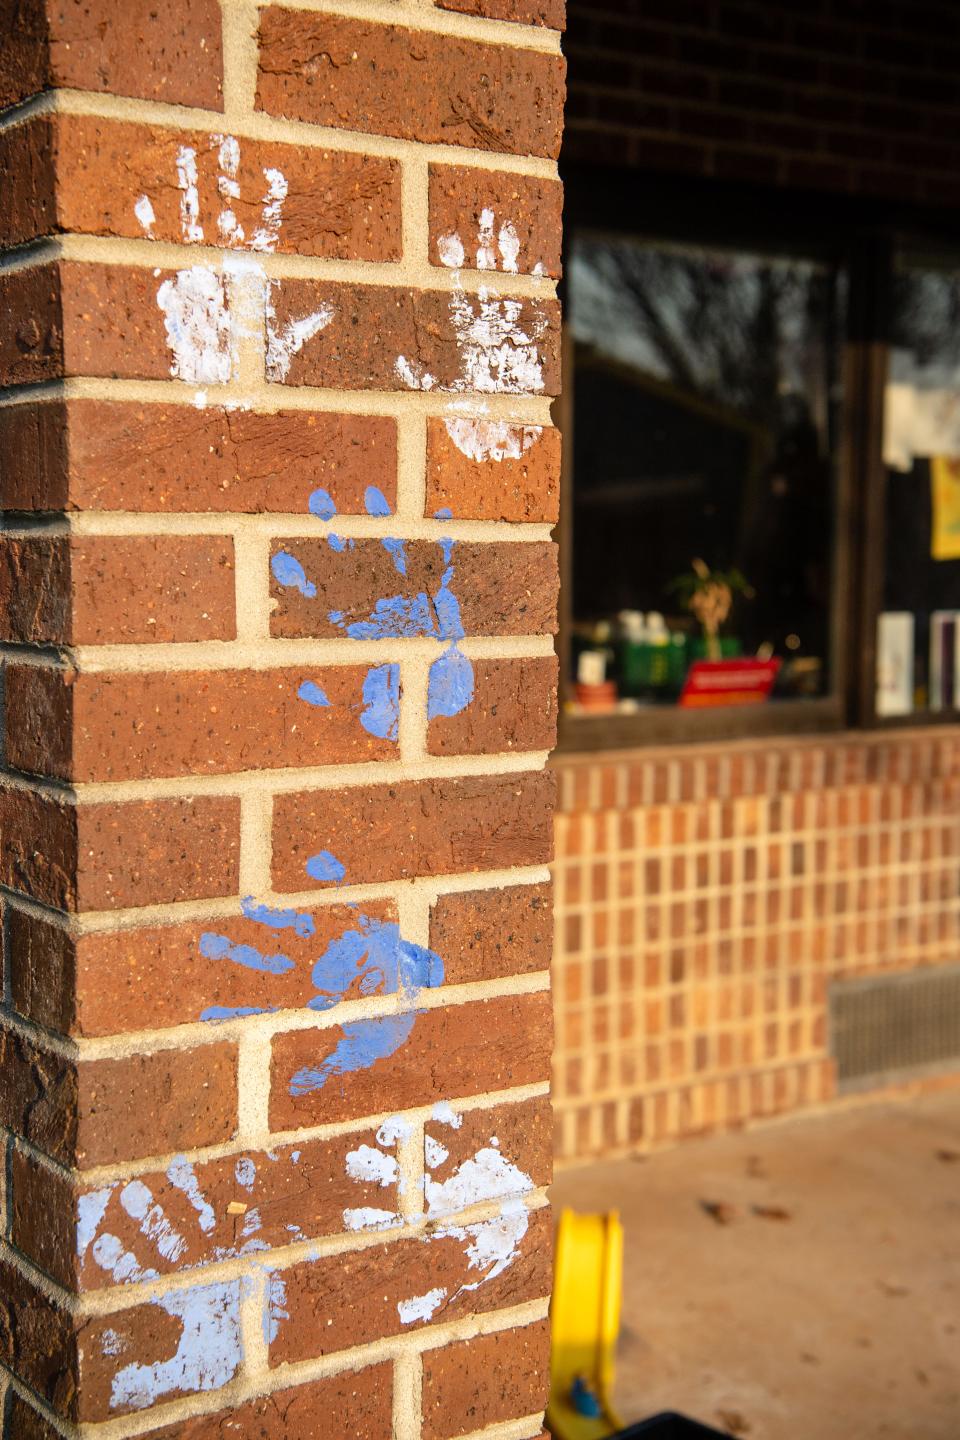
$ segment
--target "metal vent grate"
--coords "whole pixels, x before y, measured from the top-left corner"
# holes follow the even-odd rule
[[[840,1087],[847,1089],[865,1088],[912,1075],[960,1067],[960,965],[834,983],[829,991],[831,1053],[837,1062]]]

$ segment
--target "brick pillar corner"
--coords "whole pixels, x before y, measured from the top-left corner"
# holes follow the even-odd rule
[[[123,1436],[312,1440],[447,1440],[476,1431],[517,1440],[540,1436],[548,1376],[550,1111],[551,777],[543,768],[554,737],[558,438],[548,409],[559,383],[560,186],[556,176],[563,94],[560,0],[398,0],[389,23],[326,11],[321,1],[89,0],[82,6],[0,3],[16,22],[0,63],[1,309],[12,321],[0,333],[0,623],[6,704],[0,830],[4,974],[0,1116],[7,1144],[4,1235],[0,1247],[0,1338],[6,1440]]]

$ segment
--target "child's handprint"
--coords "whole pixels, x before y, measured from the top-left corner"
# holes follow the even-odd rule
[[[269,381],[284,380],[293,356],[332,320],[335,309],[329,304],[278,327],[272,295],[274,285],[256,260],[225,262],[221,272],[200,264],[180,271],[160,285],[156,300],[164,315],[168,343],[172,353],[171,375],[194,384],[227,384],[238,372],[240,339],[258,331],[265,336],[265,371]],[[284,174],[277,168],[263,167],[264,187],[254,206],[259,204],[259,218],[248,234],[236,213],[242,195],[239,181],[240,145],[234,136],[212,135],[209,150],[216,150],[218,163],[217,192],[222,203],[212,228],[201,213],[197,151],[194,146],[181,145],[176,158],[177,188],[180,192],[180,231],[183,244],[210,244],[224,249],[271,253],[276,249],[288,187]],[[147,237],[155,238],[156,212],[149,194],[139,197],[133,210]]]

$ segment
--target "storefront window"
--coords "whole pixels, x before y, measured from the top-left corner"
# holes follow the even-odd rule
[[[885,549],[881,608],[877,624],[877,715],[885,717],[960,710],[960,273],[900,263],[892,276],[888,373],[884,409]]]
[[[652,708],[766,705],[823,697],[830,691],[836,472],[846,285],[843,269],[805,259],[679,246],[582,232],[573,239],[568,266],[568,313],[573,338],[572,415],[570,705],[573,712],[649,713]]]

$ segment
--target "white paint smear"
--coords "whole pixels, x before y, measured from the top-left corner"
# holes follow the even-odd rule
[[[445,419],[444,424],[448,435],[461,453],[469,459],[479,462],[493,461],[498,462],[508,459],[518,459],[541,439],[543,426],[515,424],[503,421],[456,417]]]
[[[233,1378],[240,1366],[243,1354],[240,1332],[240,1282],[233,1282],[171,1293],[150,1301],[181,1322],[182,1328],[175,1353],[167,1359],[148,1364],[133,1363],[119,1370],[112,1381],[111,1408],[130,1407],[136,1410],[145,1409],[172,1393],[217,1390]]]
[[[424,1189],[430,1217],[453,1214],[476,1204],[509,1196],[517,1196],[531,1191],[534,1187],[532,1179],[504,1157],[498,1149],[482,1148],[459,1166],[453,1175],[443,1182],[434,1182],[427,1177]]]
[[[454,292],[450,302],[451,319],[462,361],[462,377],[454,385],[454,389],[467,389],[485,393],[505,393],[528,394],[543,392],[544,387],[543,371],[537,343],[546,328],[546,320],[535,301],[531,306],[534,322],[529,334],[521,322],[523,302],[517,299],[499,297],[482,287],[475,300],[461,291]]]
[[[198,174],[195,149],[183,145],[178,151],[176,163],[178,186],[181,191],[180,212],[182,239],[188,243],[201,243],[204,238],[203,228],[199,222],[199,207]]]
[[[168,1221],[161,1206],[156,1204],[149,1188],[140,1181],[132,1181],[126,1185],[120,1194],[120,1204],[130,1217],[139,1221],[141,1233],[153,1243],[161,1256],[172,1263],[177,1263],[186,1248],[186,1242]]]
[[[397,1213],[374,1207],[357,1207],[345,1209],[343,1213],[343,1221],[345,1228],[352,1231],[375,1230],[393,1227],[402,1223],[401,1217]]]
[[[436,383],[435,377],[419,365],[415,369],[404,355],[397,357],[394,366],[395,372],[399,379],[410,389],[428,391],[433,389]]]
[[[134,212],[137,219],[149,238],[154,239],[153,230],[156,218],[152,204],[148,196],[144,194],[134,204]]]
[[[434,1238],[454,1238],[466,1242],[465,1250],[470,1268],[484,1271],[477,1281],[462,1285],[453,1298],[464,1292],[475,1290],[504,1272],[518,1256],[520,1243],[527,1232],[529,1221],[527,1209],[519,1199],[504,1201],[499,1217],[460,1227],[449,1227],[435,1232]]]
[[[413,1131],[412,1123],[401,1116],[397,1115],[386,1118],[377,1131],[376,1138],[380,1145],[391,1147],[410,1138]]]
[[[420,1321],[425,1321],[430,1319],[447,1295],[446,1288],[438,1287],[420,1296],[416,1296],[398,1303],[397,1308],[401,1322],[405,1325]]]
[[[111,1196],[116,1187],[115,1183],[105,1188],[80,1195],[77,1202],[78,1221],[77,1226],[77,1253],[80,1260],[84,1259],[87,1250],[94,1239],[105,1214]]]
[[[399,1166],[396,1158],[368,1145],[361,1145],[358,1149],[348,1152],[346,1156],[346,1174],[355,1181],[376,1183],[384,1188],[396,1182],[399,1174]]]
[[[172,376],[196,384],[226,384],[232,373],[231,329],[223,278],[208,267],[195,266],[177,272],[174,277],[163,282],[157,291],[157,302],[164,315],[167,338],[173,357],[170,369]]]
[[[324,303],[313,312],[299,319],[291,320],[281,328],[277,328],[275,308],[270,297],[271,285],[265,293],[266,337],[266,373],[269,381],[282,382],[286,378],[293,358],[303,347],[305,343],[326,328],[334,317],[335,310],[332,304]]]
[[[159,1279],[159,1272],[152,1268],[142,1266],[135,1255],[126,1249],[118,1237],[106,1231],[97,1237],[91,1248],[91,1253],[98,1267],[106,1273],[118,1284],[134,1283]]]
[[[434,1121],[447,1125],[456,1130],[461,1128],[463,1121],[463,1116],[454,1110],[448,1102],[437,1102],[434,1106],[431,1113]]]
[[[442,263],[449,268],[459,269],[463,267],[465,259],[465,251],[459,235],[455,233],[438,237],[437,248]]]
[[[283,207],[288,191],[288,182],[280,170],[273,168],[266,168],[263,173],[267,181],[267,191],[263,198],[262,224],[255,231],[251,241],[251,248],[264,252],[272,252],[276,247],[281,221]]]
[[[432,1169],[439,1167],[449,1158],[449,1151],[441,1144],[428,1134],[424,1136],[424,1151],[426,1164]]]

